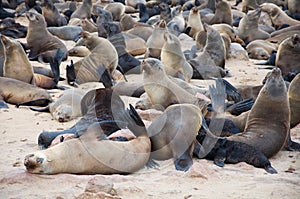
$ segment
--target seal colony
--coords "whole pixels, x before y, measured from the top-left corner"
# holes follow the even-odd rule
[[[17,33],[15,41],[2,34],[0,50],[1,71],[0,84],[0,108],[8,108],[6,103],[31,106],[31,110],[48,111],[58,122],[66,122],[79,116],[76,124],[61,131],[44,131],[39,134],[38,145],[43,149],[25,156],[24,164],[28,172],[46,174],[66,173],[87,174],[126,174],[138,171],[145,166],[157,166],[154,161],[172,159],[177,170],[188,171],[193,164],[193,157],[213,159],[215,164],[222,166],[226,163],[245,162],[259,168],[264,168],[269,174],[278,172],[268,159],[272,157],[288,144],[288,149],[299,151],[298,143],[291,141],[289,131],[300,122],[297,113],[299,100],[296,86],[299,82],[299,62],[298,64],[300,35],[297,28],[299,20],[285,14],[281,8],[282,4],[265,3],[260,6],[244,5],[242,10],[231,6],[229,1],[179,2],[158,1],[154,2],[94,2],[90,0],[84,0],[76,9],[70,4],[62,5],[45,0],[40,8],[32,9],[23,14],[28,23],[25,43],[19,42]],[[232,59],[234,45],[238,45],[251,58],[268,60],[274,55],[274,68],[267,77],[265,83],[257,89],[253,107],[249,99],[242,100],[242,96],[236,89],[225,83],[225,91],[228,96],[226,114],[232,114],[226,118],[232,125],[224,124],[222,131],[229,131],[230,136],[225,138],[219,136],[215,130],[209,130],[206,125],[206,120],[212,124],[215,118],[222,118],[217,114],[208,114],[210,107],[219,111],[218,103],[225,100],[217,95],[220,90],[201,87],[195,82],[205,79],[214,80],[222,77],[230,80],[230,72],[226,67],[227,59]],[[74,88],[63,91],[61,97],[52,99],[46,89],[57,88],[63,78],[71,85],[77,86],[86,82],[102,82],[105,88],[81,91]],[[53,73],[49,80],[55,83],[48,86],[32,65],[33,61],[37,61],[46,66],[50,64]],[[286,25],[293,29],[293,34],[279,39],[277,44],[273,44],[272,31],[280,28],[284,31]],[[131,98],[137,104],[126,109],[120,94],[138,98]],[[110,136],[124,128],[134,135],[119,136],[113,140]],[[150,119],[141,117],[152,108],[159,113],[157,117]],[[66,69],[66,77],[60,77],[63,73],[58,68],[62,60]],[[283,80],[288,78],[295,79],[288,88]],[[211,148],[206,148],[205,139],[215,143]],[[269,23],[262,24],[262,16],[269,16]],[[289,12],[298,12],[289,5]],[[56,146],[52,146],[55,139],[60,141]],[[3,16],[7,16],[0,2]],[[16,66],[22,62],[22,70]],[[75,138],[67,140],[70,134]],[[72,43],[72,48],[68,47],[68,42]],[[75,55],[83,58],[75,60]],[[221,80],[217,79],[217,87]],[[135,109],[141,109],[138,114]],[[12,51],[13,46],[18,50]],[[40,108],[32,106],[45,106]]]

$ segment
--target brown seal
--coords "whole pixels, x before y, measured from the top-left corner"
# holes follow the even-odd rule
[[[92,0],[83,0],[81,6],[78,7],[72,14],[70,18],[71,19],[76,18],[80,19],[85,18],[89,18],[87,19],[91,18],[92,8]]]
[[[255,102],[250,112],[247,120],[245,129],[243,133],[237,134],[229,137],[228,140],[242,142],[251,145],[258,149],[267,157],[271,157],[277,153],[282,148],[286,141],[289,129],[290,117],[290,110],[286,86],[281,74],[280,68],[275,68],[268,77]]]
[[[238,34],[239,36],[246,44],[254,40],[259,39],[264,39],[262,40],[269,38],[270,36],[268,33],[258,28],[258,21],[261,13],[261,9],[259,8],[258,8],[253,11],[249,11],[241,20],[238,27]]]
[[[274,4],[270,3],[264,3],[260,6],[262,10],[262,11],[267,12],[269,15],[271,19],[273,24],[275,27],[279,27],[285,24],[288,24],[289,26],[298,25],[300,24],[300,21],[294,19],[288,16],[281,8]]]
[[[286,3],[287,3],[288,11],[290,14],[300,14],[300,1],[296,0],[287,0]]]
[[[42,106],[48,105],[48,103],[52,101],[51,98],[50,94],[45,90],[41,88],[32,85],[18,80],[4,77],[0,77],[0,107],[3,107],[4,102],[5,102],[13,104],[18,104],[23,103],[29,101],[36,100],[36,104],[32,104]],[[38,102],[39,99],[41,103]]]
[[[165,67],[166,74],[184,79],[185,81],[189,82],[193,75],[193,69],[191,65],[187,62],[184,55],[182,51],[181,44],[178,38],[174,35],[170,33],[166,32],[164,38],[165,38],[165,42],[162,48],[161,55],[161,60]]]
[[[288,91],[289,99],[291,114],[290,120],[291,118],[290,124],[290,128],[292,128],[296,126],[296,125],[300,123],[300,113],[299,115],[300,109],[300,89],[299,91],[300,85],[300,74],[298,74],[292,81],[290,85]]]
[[[47,29],[52,35],[56,36],[61,39],[64,40],[71,40],[77,42],[79,40],[80,36],[80,34],[82,31],[83,29],[81,28],[83,27],[77,26],[67,25],[69,26],[53,27],[48,27]]]
[[[224,23],[229,25],[232,26],[233,20],[232,11],[231,13],[231,8],[230,4],[223,0],[218,0],[217,3],[215,13],[213,17],[210,21],[209,24],[217,24]]]
[[[29,23],[28,30],[26,38],[27,42],[27,48],[30,49],[29,58],[30,59],[32,60],[37,59],[42,62],[50,62],[50,57],[55,57],[55,56],[57,49],[61,49],[61,51],[65,53],[65,54],[62,60],[66,60],[68,55],[66,45],[65,47],[64,43],[50,33],[49,32],[46,28],[46,23],[44,18],[41,14],[32,12],[31,11],[26,13],[27,19],[28,17]]]
[[[55,6],[51,0],[44,0],[41,5],[42,9],[42,14],[44,17],[47,24],[47,26],[62,26],[67,25],[67,21],[66,17],[59,13],[58,9]]]
[[[201,110],[197,106],[190,104],[175,104],[177,105],[172,105],[167,108],[162,115],[155,119],[147,129],[147,131],[151,141],[151,153],[150,158],[157,160],[166,160],[172,158],[174,159],[175,168],[178,170],[187,171],[193,163],[192,159],[192,155],[194,146],[194,140],[201,126],[202,119],[201,115]]]
[[[279,45],[276,57],[275,66],[279,67],[282,71],[282,75],[287,75],[289,72],[293,70],[297,72],[300,72],[300,64],[299,60],[300,46],[300,35],[296,34],[286,39],[282,42]]]
[[[277,51],[277,45],[274,44],[266,40],[255,40],[251,42],[246,46],[246,49],[248,53],[249,58],[263,60],[268,60],[271,55],[273,51]]]

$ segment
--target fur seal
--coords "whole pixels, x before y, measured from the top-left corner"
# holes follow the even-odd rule
[[[53,147],[51,147],[43,151],[38,151],[25,157],[24,164],[28,172],[32,173],[47,174],[66,173],[89,174],[123,174],[132,173],[142,168],[148,162],[151,149],[151,143],[144,124],[134,109],[126,110],[126,120],[128,128],[135,134],[136,138],[129,141],[116,141],[108,140],[101,126],[110,123],[110,121],[104,121],[92,124],[83,135],[76,139],[72,139],[61,143]]]
[[[288,0],[286,1],[288,9],[288,10],[290,14],[300,14],[300,2],[297,0]]]
[[[79,34],[83,31],[82,27],[78,26],[74,26],[68,25],[69,26],[53,27],[48,27],[47,29],[52,35],[56,36],[61,39],[64,40],[71,40],[75,42],[77,42],[79,39],[81,35]]]
[[[277,55],[276,54],[275,66],[279,67],[282,70],[282,74],[285,76],[291,71],[293,70],[297,72],[300,72],[300,64],[299,60],[300,46],[300,35],[296,34],[286,39],[282,42],[280,44],[278,48]]]
[[[219,0],[217,2],[217,3],[214,16],[213,17],[210,21],[209,24],[215,24],[224,23],[229,25],[232,26],[233,20],[232,12],[231,11],[231,7],[227,1]]]
[[[12,104],[18,104],[29,101],[34,100],[36,101],[33,105],[41,106],[45,106],[52,101],[50,94],[47,91],[43,89],[21,81],[15,79],[3,77],[0,77],[0,101],[2,101],[2,106],[1,108],[3,108],[4,101],[5,102]]]
[[[292,128],[296,126],[296,125],[300,123],[300,113],[299,115],[300,109],[300,94],[299,90],[300,86],[300,74],[298,74],[292,81],[289,87],[288,91],[290,107],[291,112],[290,121],[290,128]]]
[[[37,59],[42,62],[50,62],[50,57],[54,57],[56,53],[57,49],[61,49],[61,51],[65,54],[62,59],[63,61],[66,60],[68,55],[66,45],[65,47],[64,43],[50,33],[49,32],[46,28],[46,23],[44,18],[41,14],[32,12],[30,12],[30,11],[26,13],[27,19],[28,17],[29,23],[28,30],[26,38],[27,44],[27,48],[30,49],[29,58],[31,60]]]
[[[167,30],[166,27],[166,22],[163,20],[161,20],[157,26],[154,29],[151,35],[146,42],[147,50],[145,54],[145,58],[149,57],[158,58],[159,58],[161,54],[161,50],[164,44],[164,35]]]
[[[274,44],[266,40],[258,40],[260,39],[250,42],[246,47],[246,49],[248,53],[249,58],[263,60],[268,60],[270,56],[271,56],[273,51],[277,51],[277,45]]]
[[[188,82],[189,82],[193,75],[193,69],[189,63],[186,60],[181,48],[181,44],[179,40],[176,36],[171,33],[166,32],[164,36],[165,40],[165,42],[162,48],[161,53],[161,60],[165,67],[166,74],[173,76],[176,76]]]
[[[187,29],[190,28],[190,32],[189,30],[188,35],[194,38],[196,33],[202,31],[204,31],[204,28],[201,19],[199,9],[196,7],[194,7],[190,10],[187,23]]]
[[[103,9],[108,11],[111,12],[114,21],[120,21],[121,17],[125,12],[125,7],[122,3],[116,2],[112,2],[114,3],[110,3],[106,5],[105,5]]]
[[[259,8],[258,8],[253,11],[249,11],[241,20],[238,27],[238,36],[247,44],[252,41],[257,39],[261,39],[263,40],[269,38],[270,36],[268,33],[258,28],[258,21],[261,13],[261,9]]]
[[[42,10],[42,14],[44,17],[47,24],[47,26],[62,26],[67,25],[67,19],[61,14],[60,14],[58,10],[53,3],[52,0],[43,0],[42,5],[41,3]]]
[[[165,72],[164,66],[160,60],[153,58],[148,58],[142,61],[141,66],[143,70],[143,80],[144,88],[149,98],[150,102],[155,109],[164,109],[173,104],[178,103],[183,103],[194,104],[200,108],[204,108],[202,107],[207,103],[202,99],[198,98],[188,92],[184,89],[179,86],[168,77]]]
[[[84,18],[89,18],[87,19],[91,18],[92,8],[92,0],[83,0],[81,6],[78,7],[72,14],[70,18],[70,19],[77,18],[81,19]]]
[[[283,25],[288,24],[289,26],[298,25],[300,24],[300,21],[294,19],[290,17],[276,5],[272,3],[264,3],[260,6],[262,10],[262,11],[267,12],[269,15],[272,21],[273,25],[277,28]]]
[[[179,4],[179,6],[174,7],[172,11],[172,18],[167,25],[167,30],[175,35],[179,36],[185,29],[185,24],[186,26],[185,20],[182,14],[182,8]]]
[[[84,46],[76,46],[72,48],[68,51],[69,55],[70,56],[85,57],[89,55],[90,53],[90,51]]]
[[[148,135],[151,141],[151,153],[150,158],[157,160],[165,160],[173,157],[176,170],[187,171],[193,163],[192,156],[194,140],[201,126],[202,117],[201,110],[197,106],[190,104],[175,104],[177,105],[172,105],[167,108],[162,115],[155,119],[147,129]]]
[[[251,145],[258,149],[267,157],[271,157],[277,153],[282,148],[286,141],[289,129],[290,115],[290,110],[286,86],[281,74],[280,68],[274,68],[271,73],[268,77],[255,102],[250,112],[247,120],[245,129],[243,133],[234,135],[227,138],[228,140],[242,142]]]
[[[85,45],[91,52],[89,55],[79,62],[75,63],[76,81],[79,85],[86,82],[94,81],[98,82],[101,76],[106,68],[110,75],[117,68],[118,62],[118,55],[116,50],[109,40],[91,34],[87,32],[83,31],[82,33],[82,37],[84,41]]]
[[[82,19],[81,20],[81,25],[83,30],[91,33],[96,32],[98,32],[98,27],[89,19],[84,18]]]

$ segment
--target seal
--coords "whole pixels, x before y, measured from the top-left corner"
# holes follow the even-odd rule
[[[84,46],[76,46],[72,48],[68,51],[69,55],[70,56],[85,57],[89,55],[90,53],[90,51]]]
[[[300,14],[300,2],[296,0],[287,0],[286,4],[287,3],[288,10],[290,14]]]
[[[145,54],[145,58],[149,57],[158,58],[159,58],[161,54],[161,50],[164,44],[164,35],[166,31],[166,22],[163,20],[161,20],[157,26],[154,29],[151,35],[146,42],[147,50]]]
[[[291,118],[290,124],[290,128],[292,128],[296,126],[296,125],[300,123],[300,117],[299,113],[300,107],[300,93],[298,87],[299,89],[300,83],[300,74],[298,74],[292,81],[290,85],[288,91],[289,99],[291,114],[290,120]]]
[[[45,106],[49,104],[52,100],[50,94],[45,90],[41,88],[32,85],[15,79],[4,77],[0,77],[0,107],[2,108],[7,107],[6,103],[5,102],[12,104],[17,104],[33,100],[35,100],[34,105],[41,106]]]
[[[153,58],[148,58],[142,61],[141,66],[143,70],[143,78],[144,88],[146,93],[149,98],[150,102],[154,108],[159,110],[163,108],[164,109],[173,104],[178,103],[184,103],[193,104],[199,107],[199,108],[203,108],[206,103],[203,99],[198,98],[188,92],[184,89],[179,86],[168,77],[165,72],[164,66],[160,60]]]
[[[74,64],[76,75],[76,83],[81,84],[87,82],[95,81],[97,82],[100,80],[101,76],[105,69],[109,72],[110,76],[117,67],[118,63],[118,55],[116,50],[112,44],[107,39],[99,37],[85,31],[82,32],[82,37],[84,41],[86,47],[91,51],[89,55],[82,60]]]
[[[210,21],[209,24],[217,24],[224,23],[229,25],[232,26],[233,20],[232,12],[231,11],[231,7],[227,1],[219,0],[217,3],[214,16],[213,17]]]
[[[260,6],[262,10],[263,11],[268,13],[272,21],[273,25],[277,28],[283,25],[284,25],[288,24],[289,26],[298,25],[300,24],[300,21],[294,19],[288,16],[285,12],[281,10],[281,8],[276,5],[272,3],[264,3],[261,5]]]
[[[71,40],[76,42],[78,41],[80,37],[80,33],[82,32],[82,27],[78,26],[74,26],[68,25],[69,26],[53,27],[48,27],[47,29],[52,35],[56,36],[61,39],[64,40]]]
[[[269,38],[270,36],[268,33],[258,28],[258,21],[262,10],[259,8],[258,8],[253,11],[248,12],[240,21],[238,28],[238,36],[247,44],[252,41],[257,39],[261,39],[263,40]]]
[[[194,7],[190,10],[187,23],[187,30],[188,28],[190,29],[188,33],[188,35],[194,38],[196,33],[202,31],[204,31],[204,28],[201,19],[199,9],[196,7]]]
[[[258,149],[267,157],[271,157],[275,155],[283,146],[285,144],[289,129],[290,117],[290,110],[286,86],[281,74],[280,68],[274,68],[271,73],[268,77],[255,102],[250,112],[247,120],[245,129],[243,133],[234,135],[227,138],[228,140],[242,142],[251,145]]]
[[[26,13],[27,19],[28,17],[29,23],[28,30],[26,38],[27,44],[27,48],[31,50],[28,56],[30,60],[34,60],[37,59],[42,62],[50,62],[50,57],[55,57],[55,56],[57,49],[61,49],[61,50],[64,54],[63,58],[62,59],[63,61],[67,59],[68,53],[67,54],[67,49],[63,42],[59,39],[51,34],[46,28],[46,23],[44,18],[43,15],[29,11],[29,12]]]
[[[92,8],[92,0],[83,0],[81,6],[80,6],[74,11],[70,17],[70,19],[76,18],[80,19],[85,18],[89,18],[87,19],[91,18]]]
[[[58,9],[55,6],[51,0],[44,0],[41,5],[42,10],[42,14],[44,17],[47,24],[47,26],[62,26],[67,25],[67,21],[66,17],[59,13]]]
[[[172,18],[168,24],[167,23],[167,28],[169,32],[173,33],[174,35],[179,36],[185,29],[185,20],[182,13],[182,6],[179,5],[179,6],[174,7],[172,11]]]
[[[101,128],[101,125],[109,124],[110,121],[105,121],[92,124],[83,135],[76,139],[72,139],[61,143],[48,149],[30,154],[25,157],[24,164],[28,172],[32,173],[45,174],[70,173],[83,174],[126,174],[135,172],[145,166],[149,159],[151,148],[151,143],[144,124],[134,109],[127,110],[126,114],[128,126],[136,138],[129,141],[113,141],[107,139],[104,132]]]
[[[98,28],[95,23],[94,23],[89,19],[84,18],[82,19],[81,20],[81,25],[83,30],[91,33],[96,32],[98,32]]]
[[[300,65],[298,57],[300,52],[300,35],[296,34],[286,39],[282,42],[280,44],[278,48],[278,49],[275,62],[275,66],[279,67],[282,71],[282,73],[285,77],[290,71],[293,71],[300,72]]]
[[[108,11],[111,12],[114,21],[120,21],[120,20],[122,16],[125,12],[125,5],[124,5],[121,3],[117,2],[113,2],[113,3],[106,4],[103,9]]]
[[[191,79],[193,75],[193,69],[191,65],[187,62],[181,48],[181,44],[179,40],[176,36],[171,33],[166,32],[164,37],[165,39],[164,45],[163,45],[161,53],[161,60],[165,67],[166,74],[173,76],[178,77],[188,82],[190,82]]]
[[[250,42],[246,47],[246,49],[248,53],[249,58],[263,60],[268,60],[270,56],[271,56],[273,51],[277,51],[277,45],[274,44],[266,40],[258,40],[260,39]]]
[[[151,141],[151,153],[150,158],[157,160],[166,160],[172,158],[174,159],[174,163],[176,170],[187,171],[193,163],[192,159],[192,155],[194,146],[194,141],[197,134],[201,126],[202,117],[201,110],[197,106],[190,104],[175,104],[177,105],[172,105],[167,108],[162,115],[161,115],[155,120],[151,124],[147,129],[148,135]]]

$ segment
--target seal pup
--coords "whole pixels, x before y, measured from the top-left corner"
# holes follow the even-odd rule
[[[299,54],[300,52],[300,35],[296,34],[286,39],[282,42],[280,44],[278,48],[277,55],[276,54],[275,66],[279,67],[281,70],[283,75],[286,76],[290,71],[295,70],[296,72],[300,72]]]
[[[175,104],[177,105],[172,105],[167,108],[162,115],[155,119],[147,129],[148,135],[151,141],[151,153],[150,158],[157,160],[166,160],[172,158],[174,159],[174,163],[176,170],[187,171],[193,163],[192,158],[194,140],[201,126],[202,119],[201,114],[201,110],[197,106],[190,104]]]
[[[268,77],[255,102],[250,112],[247,120],[245,129],[243,133],[234,135],[227,138],[228,140],[242,142],[251,145],[258,149],[267,157],[272,157],[282,148],[286,141],[289,129],[290,117],[290,110],[286,86],[281,74],[280,68],[274,68],[271,73]]]
[[[153,58],[148,58],[142,61],[141,66],[143,70],[143,83],[145,91],[151,104],[153,108],[160,110],[165,109],[170,105],[177,103],[184,103],[193,104],[197,106],[202,109],[206,104],[205,100],[198,98],[194,95],[191,94],[171,80],[165,72],[164,66],[160,60]]]
[[[85,31],[82,32],[82,37],[86,47],[92,52],[82,60],[74,64],[76,75],[76,83],[81,84],[87,82],[95,81],[98,82],[101,76],[106,68],[111,76],[113,72],[117,67],[118,63],[118,55],[116,50],[114,46],[107,39],[99,37]]]
[[[58,10],[53,3],[52,0],[43,0],[42,4],[41,5],[42,10],[42,14],[44,17],[48,27],[51,26],[62,26],[67,25],[67,19],[61,14],[60,14]]]
[[[126,174],[135,172],[145,166],[149,159],[151,148],[151,143],[144,124],[133,108],[126,111],[126,120],[128,128],[135,134],[136,138],[129,141],[113,141],[107,139],[101,126],[111,121],[105,121],[92,124],[83,135],[76,139],[72,139],[42,151],[38,151],[25,157],[24,164],[28,172],[32,173],[45,174],[67,173],[86,174]]]
[[[191,65],[187,62],[181,48],[181,44],[179,40],[176,36],[171,33],[166,32],[164,36],[165,40],[165,42],[162,48],[161,55],[161,60],[165,67],[166,74],[173,76],[175,76],[185,80],[185,81],[189,82],[193,75],[193,69]]]
[[[80,6],[74,11],[70,17],[70,19],[77,18],[81,19],[84,18],[89,18],[87,19],[91,18],[92,8],[92,0],[83,0],[81,6]]]
[[[173,34],[178,36],[184,31],[186,23],[185,24],[185,20],[182,14],[182,8],[179,4],[179,6],[174,7],[172,11],[172,18],[167,25],[167,28],[169,32],[173,33]]]
[[[18,104],[29,101],[34,100],[35,100],[34,104],[33,105],[41,106],[45,106],[49,104],[52,100],[50,94],[45,90],[41,88],[35,86],[15,79],[4,77],[0,77],[0,100],[1,108],[6,107],[7,109],[7,104],[6,106],[5,102],[12,104]]]
[[[27,43],[27,47],[30,51],[28,56],[30,60],[34,60],[37,59],[41,62],[50,62],[50,57],[54,57],[56,53],[57,49],[62,49],[61,50],[64,54],[62,61],[66,60],[68,55],[66,45],[65,47],[64,43],[50,33],[49,32],[46,27],[46,23],[44,18],[43,15],[29,11],[29,12],[26,13],[26,17],[28,18],[29,22],[28,30],[26,38]]]
[[[217,0],[217,3],[215,13],[213,17],[210,21],[209,23],[210,25],[215,24],[217,24],[224,23],[229,25],[232,26],[233,20],[233,18],[231,10],[231,6],[225,1],[221,0]]]
[[[162,20],[161,20],[157,26],[154,29],[151,35],[146,42],[147,50],[145,54],[145,58],[150,57],[156,58],[160,58],[161,52],[161,50],[164,44],[164,35],[167,30],[166,27],[166,21]]]
[[[262,11],[267,12],[269,15],[272,21],[273,25],[277,28],[283,25],[288,24],[289,26],[298,25],[300,24],[300,21],[294,19],[290,17],[276,5],[272,3],[264,3],[260,6],[262,10]]]
[[[262,10],[260,9],[262,8],[258,8],[253,11],[249,11],[241,20],[238,27],[238,36],[247,44],[252,41],[257,39],[261,39],[263,40],[269,38],[270,36],[268,33],[258,28],[258,21]]]
[[[89,55],[90,53],[90,51],[84,46],[76,46],[72,48],[68,51],[69,55],[70,56],[85,57]]]

